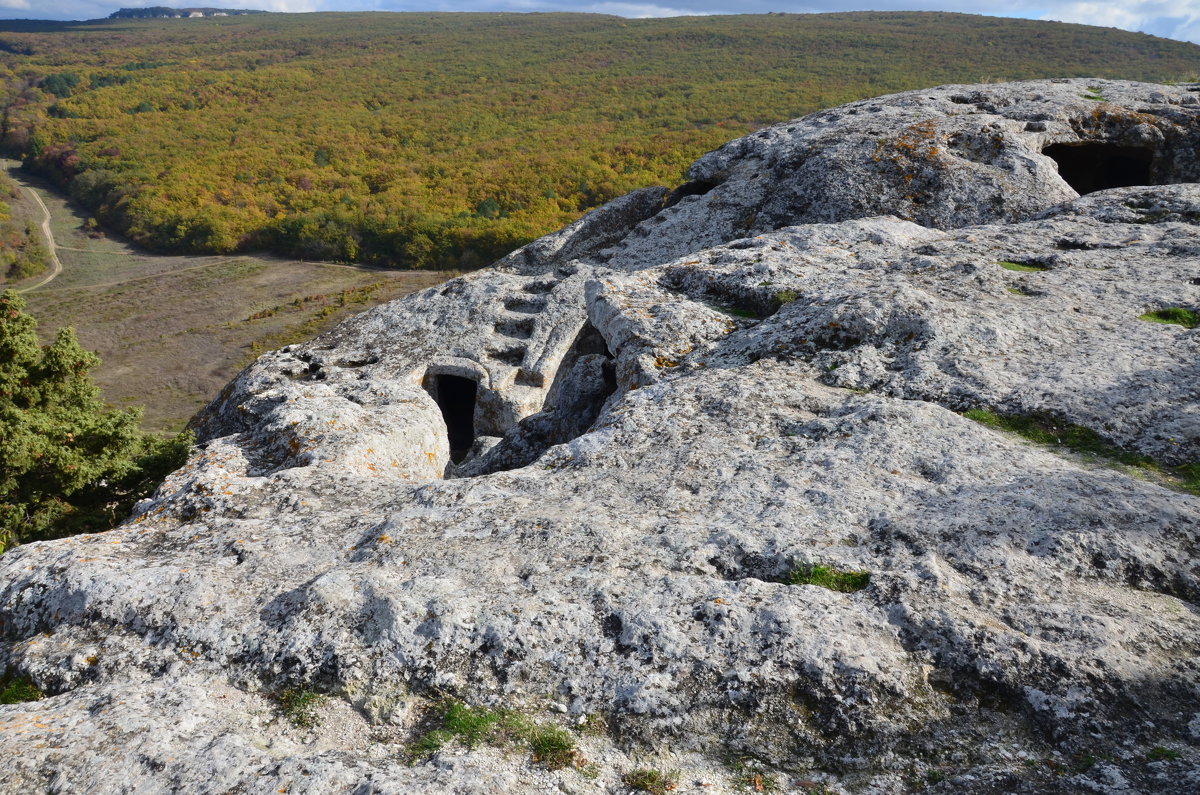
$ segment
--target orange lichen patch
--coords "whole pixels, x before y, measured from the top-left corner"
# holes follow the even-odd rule
[[[664,368],[672,368],[680,366],[678,361],[661,356],[655,358],[655,366],[661,369]]]
[[[936,144],[940,139],[936,121],[932,119],[904,128],[898,136],[879,140],[871,160],[876,163],[885,162],[901,168],[913,167],[919,164],[925,166],[932,165],[946,167],[940,160],[941,149]],[[906,181],[911,181],[914,175],[909,173]]]
[[[376,541],[379,543],[391,543],[391,537],[385,534],[377,537]]]
[[[1083,120],[1081,126],[1089,126],[1094,129],[1116,126],[1136,126],[1142,124],[1147,124],[1158,126],[1162,120],[1154,115],[1135,111],[1106,102],[1102,102],[1097,104]]]

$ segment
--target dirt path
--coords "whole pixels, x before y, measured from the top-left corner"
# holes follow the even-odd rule
[[[112,406],[143,406],[145,429],[176,432],[259,351],[310,338],[352,313],[439,283],[456,274],[382,269],[350,264],[296,260],[262,253],[225,255],[164,255],[142,250],[115,234],[103,239],[88,238],[78,232],[87,214],[49,186],[16,172],[15,161],[0,159],[0,164],[41,209],[42,219],[22,193],[22,217],[39,226],[53,256],[47,272],[25,281],[29,309],[44,330],[74,326],[82,347],[96,352],[103,362],[91,375]],[[345,291],[353,291],[357,300],[343,303],[338,299]]]
[[[51,218],[49,210],[39,194],[33,189],[27,186],[20,186],[31,196],[42,211],[43,217],[41,228],[48,245],[48,253],[52,267],[51,272],[35,284],[16,290],[20,293],[28,293],[45,285],[54,280],[62,271],[62,264],[58,256],[56,243],[50,225]]]

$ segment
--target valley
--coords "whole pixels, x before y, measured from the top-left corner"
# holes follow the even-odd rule
[[[350,314],[444,280],[451,274],[435,271],[402,271],[250,254],[198,256],[150,254],[113,235],[91,236],[84,229],[87,217],[49,185],[20,171],[16,161],[6,160],[2,166],[18,184],[32,189],[47,209],[62,273],[49,282],[47,272],[17,286],[39,322],[39,333],[48,341],[59,326],[74,326],[83,346],[100,354],[102,365],[92,374],[110,404],[145,407],[144,426],[150,431],[175,432],[258,352],[309,338]]]

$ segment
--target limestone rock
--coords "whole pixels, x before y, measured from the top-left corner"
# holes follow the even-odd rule
[[[0,557],[0,624],[4,670],[34,679],[49,699],[0,708],[6,791],[623,792],[622,774],[641,766],[680,770],[680,791],[735,792],[757,770],[790,789],[891,793],[921,784],[942,792],[1191,792],[1199,788],[1200,698],[1200,500],[1167,474],[1200,461],[1200,329],[1142,319],[1161,308],[1200,310],[1200,106],[1192,89],[1093,80],[937,88],[852,104],[759,132],[700,158],[682,189],[638,192],[484,270],[366,312],[318,339],[260,357],[197,418],[194,455],[124,525],[108,533],[26,545]],[[428,727],[429,705],[443,696],[524,711],[536,721],[607,727],[577,739],[592,768],[551,771],[520,749],[451,747],[412,767],[405,748]],[[1019,439],[962,416],[969,409],[1038,417],[1073,428],[1159,467],[1120,465]],[[290,728],[271,693],[304,687],[330,694],[313,730]],[[864,588],[845,593],[792,580],[813,566],[870,574]]]

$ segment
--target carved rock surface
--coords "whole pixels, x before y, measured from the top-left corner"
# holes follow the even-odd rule
[[[638,192],[484,270],[366,312],[311,342],[267,354],[245,370],[197,419],[194,455],[122,526],[108,533],[26,545],[0,557],[0,626],[6,675],[30,677],[50,698],[0,708],[3,792],[622,792],[633,768],[678,769],[679,791],[734,792],[772,775],[785,791],[882,792],[1193,792],[1200,788],[1200,498],[1169,475],[1200,463],[1200,330],[1141,317],[1171,307],[1200,312],[1200,108],[1194,88],[1079,80],[936,88],[852,104],[758,132],[699,159],[682,189]],[[537,722],[606,727],[577,737],[591,769],[550,771],[521,749],[454,746],[411,767],[405,747],[429,727],[430,705],[443,696],[526,711]],[[1027,441],[962,416],[970,408],[1078,427],[1155,467],[1122,465]],[[271,693],[306,687],[330,694],[313,730],[290,727]],[[790,573],[816,565],[870,574],[866,588],[848,593],[788,582]]]

